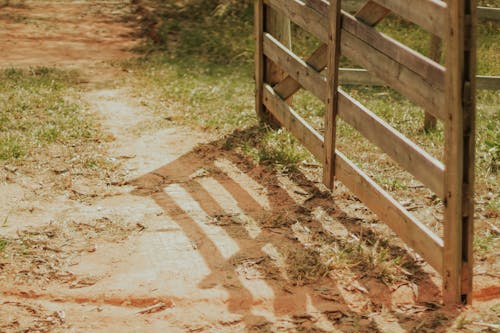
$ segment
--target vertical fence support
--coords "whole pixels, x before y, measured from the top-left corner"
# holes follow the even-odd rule
[[[446,190],[444,228],[443,293],[444,302],[449,305],[471,303],[472,299],[472,263],[473,217],[474,210],[473,203],[475,139],[475,78],[476,56],[475,33],[476,5],[474,0],[457,0],[448,2],[449,10],[449,29],[446,49],[447,85],[446,97],[447,109],[447,117],[445,121],[445,164],[446,168],[445,185]]]
[[[441,58],[442,50],[442,42],[440,38],[436,35],[432,35],[430,40],[429,53],[429,58],[439,63]],[[428,131],[436,128],[437,123],[437,119],[430,113],[426,111],[424,121],[424,130]]]
[[[265,21],[264,25],[265,31],[269,33],[287,48],[291,50],[291,22],[284,14],[270,7],[266,7],[265,12]],[[273,63],[266,60],[265,63],[265,82],[266,82],[273,86],[285,78],[287,74],[280,67]]]
[[[336,129],[336,120],[338,108],[338,77],[340,53],[341,17],[340,13],[341,7],[341,0],[331,0],[328,14],[329,20],[328,43],[327,81],[327,98],[325,116],[325,129],[323,171],[323,183],[332,190],[334,188],[335,168]]]
[[[265,108],[263,104],[263,84],[267,83],[273,86],[282,80],[286,77],[286,73],[275,64],[265,58],[263,50],[263,41],[264,33],[268,32],[284,45],[291,50],[291,22],[286,16],[272,8],[264,5],[263,0],[254,0],[254,21],[256,43],[255,58],[256,101],[256,110],[261,123],[267,123],[272,125],[276,125],[276,121],[272,116]]]
[[[258,118],[262,122],[264,122],[266,118],[266,111],[263,102],[263,94],[264,72],[263,38],[264,28],[264,7],[263,0],[254,0],[254,20],[255,52],[255,57],[254,61],[255,71],[255,82],[256,86],[255,90],[255,106]]]

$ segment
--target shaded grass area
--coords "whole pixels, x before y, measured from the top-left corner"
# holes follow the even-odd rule
[[[175,5],[163,5],[159,2],[142,0],[141,13],[150,8],[144,22],[145,30],[152,38],[143,48],[148,56],[122,64],[133,71],[137,94],[150,103],[157,113],[162,114],[167,124],[172,123],[225,135],[237,129],[252,128],[237,139],[229,135],[225,148],[239,150],[253,157],[257,162],[277,166],[284,171],[294,171],[306,164],[316,163],[308,152],[285,130],[274,131],[264,126],[259,126],[254,113],[253,52],[251,2],[195,1],[182,1]],[[497,252],[498,234],[485,223],[497,223],[500,209],[498,168],[500,164],[500,95],[493,91],[478,91],[476,185],[478,222],[475,245],[480,257],[490,257]],[[437,232],[441,232],[442,202],[390,159],[344,122],[338,121],[338,146],[384,188],[400,199],[403,205],[424,221]],[[424,111],[392,89],[382,87],[344,86],[345,90],[393,126],[437,158],[442,159],[444,137],[442,125],[429,132],[423,130]],[[478,74],[495,75],[500,74],[499,47],[500,28],[496,22],[481,22],[478,31]],[[428,52],[430,35],[413,24],[406,22],[395,16],[391,16],[378,27],[383,32],[424,54]],[[324,105],[308,92],[301,92],[293,97],[293,107],[318,130],[323,133]],[[292,25],[294,52],[306,58],[319,44],[318,40]],[[396,267],[400,265],[393,256],[384,252],[387,248],[386,244],[368,244],[369,251],[375,251],[385,262],[388,257],[394,258]],[[365,250],[348,251],[349,261],[353,262],[362,257],[369,261],[366,266],[374,268]],[[356,67],[348,59],[342,59],[341,67]]]
[[[257,126],[258,122],[254,109],[254,98],[252,94],[254,87],[250,66],[246,63],[242,66],[197,63],[194,58],[180,59],[162,54],[154,54],[145,59],[130,61],[122,64],[134,72],[133,83],[140,98],[158,114],[162,116],[164,126],[175,125],[187,126],[204,131],[226,135],[237,129],[245,129],[252,128],[251,134],[238,141],[229,139],[226,144],[227,149],[240,149],[261,163],[274,165],[285,171],[296,170],[300,163],[313,158],[300,145],[291,134],[284,130],[273,131],[267,126]]]
[[[50,68],[42,67],[28,70],[14,69],[3,70],[0,74],[0,160],[9,161],[22,159],[36,150],[54,143],[69,144],[82,140],[86,141],[93,140],[98,134],[89,117],[81,112],[81,106],[76,93],[73,89],[77,83],[77,73]]]

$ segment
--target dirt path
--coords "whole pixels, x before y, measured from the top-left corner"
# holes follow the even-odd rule
[[[102,61],[134,57],[128,50],[136,44],[135,33],[138,28],[132,19],[128,3],[121,1],[26,1],[24,6],[0,8],[0,58],[3,66],[56,65],[79,69],[88,80],[85,99],[101,122],[103,130],[113,138],[105,147],[109,156],[119,161],[118,180],[106,185],[102,179],[84,179],[72,184],[72,196],[63,191],[49,196],[32,195],[43,188],[35,176],[19,176],[15,182],[0,183],[0,209],[9,213],[9,223],[0,230],[1,235],[19,235],[22,239],[44,245],[25,269],[3,271],[0,277],[0,331],[129,332],[407,332],[420,323],[435,320],[435,326],[450,319],[422,315],[439,299],[439,282],[433,272],[425,272],[417,285],[401,285],[394,289],[379,281],[365,277],[354,269],[352,277],[320,278],[315,284],[305,284],[308,272],[319,266],[306,247],[330,232],[331,243],[364,233],[352,216],[363,207],[347,194],[333,207],[313,182],[305,178],[292,181],[255,165],[245,157],[223,149],[215,137],[181,128],[149,129],[156,116],[131,96],[131,89],[115,84],[128,74]],[[429,308],[419,305],[427,301]]]

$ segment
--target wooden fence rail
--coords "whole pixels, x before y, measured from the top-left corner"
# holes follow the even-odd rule
[[[473,213],[472,201],[474,152],[475,83],[475,39],[473,23],[476,15],[472,1],[460,0],[445,2],[437,0],[369,0],[353,16],[341,9],[341,0],[255,0],[256,68],[256,103],[258,112],[262,119],[273,119],[288,130],[319,160],[323,162],[323,182],[333,190],[335,178],[343,183],[433,267],[443,276],[443,298],[447,304],[470,303],[472,274],[472,235]],[[336,148],[336,121],[338,117],[358,131],[445,202],[444,235],[443,240],[414,216]],[[346,79],[356,82],[390,86],[418,105],[423,107],[445,124],[445,142],[444,161],[439,161],[337,86]],[[445,41],[447,58],[444,66],[378,31],[374,26],[391,12],[394,12],[424,28]],[[293,53],[287,39],[276,35],[271,28],[273,24],[265,19],[268,10],[279,13],[316,37],[323,43],[305,60]],[[308,90],[326,104],[324,137],[293,110],[291,97],[300,89]],[[275,66],[285,73],[280,80],[273,82],[264,73],[265,66]],[[339,68],[340,53],[365,69],[347,70]]]

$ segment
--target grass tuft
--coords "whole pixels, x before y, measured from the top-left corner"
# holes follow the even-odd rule
[[[8,241],[6,239],[0,238],[0,253],[4,252],[8,245]]]
[[[0,160],[7,161],[21,159],[37,149],[53,143],[59,143],[68,144],[80,139],[89,140],[95,137],[97,133],[86,115],[81,112],[81,106],[73,89],[77,82],[77,72],[65,71],[52,68],[40,67],[24,70],[11,68],[0,72]]]

